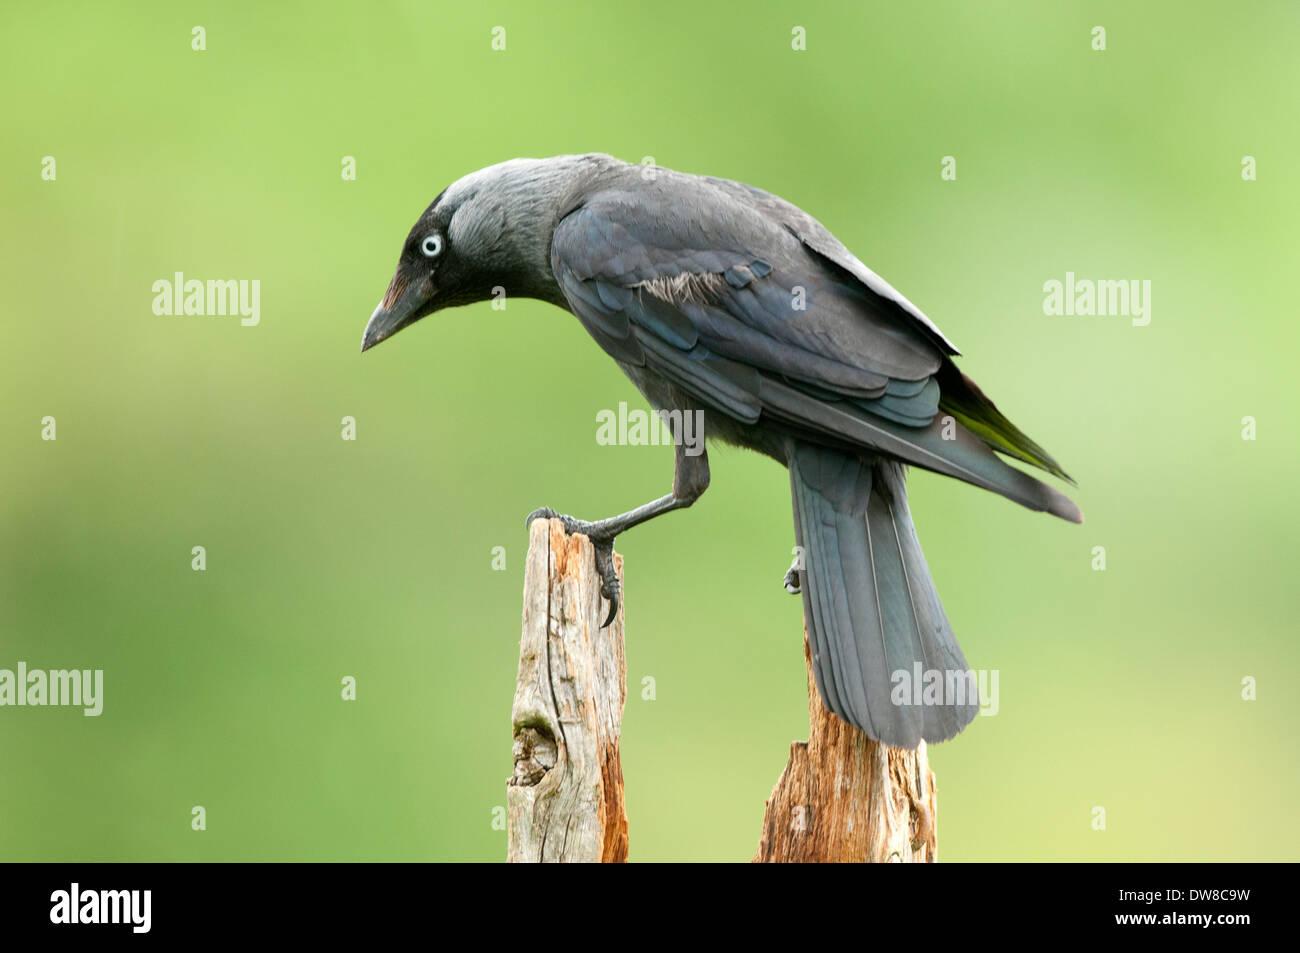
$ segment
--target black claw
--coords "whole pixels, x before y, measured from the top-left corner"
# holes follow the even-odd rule
[[[547,506],[535,510],[526,517],[526,529],[536,519],[558,519],[562,521],[567,535],[587,535],[594,547],[596,569],[601,579],[600,593],[610,604],[608,616],[600,628],[606,628],[615,620],[620,604],[620,585],[613,561],[614,538],[600,534],[593,524],[564,514],[560,514]]]
[[[597,541],[593,540],[595,551],[595,564],[601,579],[601,595],[608,600],[610,606],[608,616],[601,626],[602,629],[608,627],[614,620],[618,611],[620,599],[620,586],[613,560],[613,539]]]
[[[525,526],[526,529],[530,527],[532,522],[537,519],[548,519],[560,517],[555,511],[548,507],[541,507],[533,511],[526,517]]]

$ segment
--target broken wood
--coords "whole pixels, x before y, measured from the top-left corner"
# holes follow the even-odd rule
[[[623,862],[627,859],[628,835],[619,747],[626,690],[623,607],[609,627],[601,630],[603,601],[591,543],[584,535],[567,536],[559,519],[533,521],[525,569],[522,630],[517,685],[512,714],[514,771],[507,788],[508,862]],[[614,559],[621,583],[623,558],[615,553]]]
[[[755,862],[934,862],[937,858],[937,795],[924,741],[913,752],[872,741],[865,733],[843,721],[824,707],[815,684],[806,628],[803,649],[807,668],[810,722],[809,741],[791,743],[790,758],[766,804],[762,834]]]

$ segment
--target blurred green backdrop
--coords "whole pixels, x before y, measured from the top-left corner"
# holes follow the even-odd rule
[[[594,151],[752,182],[804,206],[935,319],[966,354],[960,365],[1076,476],[1087,525],[1076,528],[925,472],[909,481],[918,529],[947,609],[973,667],[1000,671],[1000,711],[931,753],[939,784],[941,859],[1294,859],[1297,719],[1295,358],[1300,66],[1297,4],[953,3],[914,4],[568,4],[5,4],[0,15],[0,271],[4,292],[0,440],[0,667],[104,668],[105,710],[0,708],[0,857],[7,859],[502,859],[506,837],[491,822],[506,795],[526,513],[544,503],[594,519],[664,493],[672,461],[664,448],[598,446],[595,412],[641,398],[567,313],[530,301],[444,312],[362,358],[359,338],[414,217],[454,178],[507,157]],[[713,454],[713,488],[696,507],[626,535],[629,684],[623,748],[633,860],[750,858],[770,788],[807,725],[799,604],[780,589],[793,540],[786,473],[760,457],[724,449]],[[1152,281],[1151,320],[1044,316],[1042,284],[1066,274]],[[174,274],[261,280],[261,319],[155,316],[152,284]],[[358,700],[340,701],[342,676],[357,677]],[[191,806],[207,808],[207,831],[191,831]],[[207,571],[191,571],[194,545],[207,547]],[[41,440],[42,417],[57,418],[57,441]],[[356,417],[356,442],[340,439],[343,416]],[[1258,440],[1242,440],[1242,417],[1257,418]],[[943,156],[956,157],[957,180],[940,179]],[[1257,157],[1258,181],[1241,178],[1245,155]],[[793,26],[806,27],[807,50],[791,50]],[[506,51],[491,50],[492,27],[506,27]],[[192,26],[206,28],[206,51],[191,49]],[[1258,679],[1258,700],[1241,700],[1245,677]],[[1107,50],[1092,50],[1093,26],[1106,27]],[[342,157],[356,157],[356,181],[341,178]],[[1106,808],[1107,830],[1092,830],[1093,806]]]

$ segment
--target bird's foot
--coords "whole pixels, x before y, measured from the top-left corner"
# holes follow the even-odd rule
[[[593,544],[596,568],[601,580],[600,594],[608,601],[610,606],[607,618],[602,624],[602,628],[609,626],[617,615],[620,602],[621,588],[613,559],[614,535],[603,528],[600,524],[577,519],[571,516],[558,513],[547,506],[533,511],[526,519],[526,526],[530,526],[535,519],[559,519],[563,524],[567,535],[586,535]]]
[[[788,593],[797,595],[801,593],[801,585],[799,577],[799,573],[798,560],[796,560],[787,571],[784,577],[783,584],[785,589]]]

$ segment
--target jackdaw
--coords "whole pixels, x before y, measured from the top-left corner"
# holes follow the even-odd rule
[[[787,587],[802,594],[816,683],[826,707],[876,740],[905,749],[953,737],[979,710],[974,680],[945,614],[912,525],[905,488],[906,465],[917,466],[997,492],[1026,507],[1082,523],[1082,513],[1067,496],[1002,461],[1001,453],[1073,482],[1049,454],[1012,424],[952,361],[959,351],[921,311],[846,249],[823,225],[799,208],[765,191],[733,181],[629,164],[603,154],[509,160],[467,175],[439,194],[407,234],[391,283],[363,332],[363,352],[434,311],[506,294],[545,300],[571,312],[657,410],[702,413],[707,437],[757,450],[789,468],[798,557],[786,577]],[[611,556],[616,535],[661,514],[693,504],[710,484],[707,454],[688,454],[678,439],[672,493],[612,518],[589,522],[541,508],[528,517],[560,517],[568,531],[591,538],[612,621],[620,598]]]

